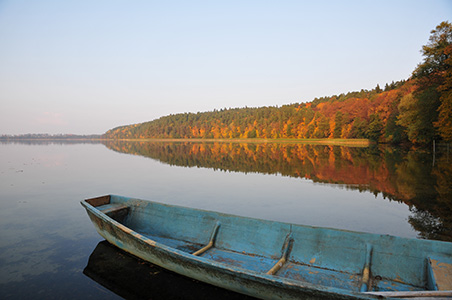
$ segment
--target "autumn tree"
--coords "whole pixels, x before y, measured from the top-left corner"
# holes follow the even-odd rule
[[[399,144],[408,141],[407,138],[406,134],[404,132],[403,127],[398,124],[397,123],[397,117],[399,113],[398,109],[394,109],[388,118],[385,129],[385,134],[386,142],[394,144]]]
[[[424,57],[424,61],[417,66],[413,73],[413,77],[417,79],[419,88],[414,94],[416,103],[412,106],[414,110],[406,112],[405,116],[414,119],[416,124],[411,126],[411,131],[416,130],[416,140],[412,139],[413,134],[407,133],[411,141],[421,143],[426,143],[437,137],[436,128],[443,138],[448,139],[448,132],[452,129],[448,129],[451,114],[449,105],[450,99],[449,95],[450,89],[447,78],[450,77],[450,46],[452,43],[452,24],[446,21],[439,24],[431,33],[428,44],[423,46],[421,51]],[[407,124],[409,120],[404,120],[404,115],[401,115],[400,122]],[[440,113],[442,119],[438,119]]]
[[[447,47],[452,44],[452,24],[446,21],[444,21],[433,30],[432,29],[428,44],[423,46],[421,52],[424,57],[424,61],[414,70],[413,75],[417,78],[421,79],[422,82],[427,85],[433,81],[443,81],[444,77],[444,73],[449,67],[446,62],[449,56],[446,52]]]
[[[448,45],[444,52],[447,57],[445,60],[446,70],[445,69],[444,83],[438,87],[439,90],[442,94],[440,98],[441,103],[438,109],[439,114],[438,117],[438,121],[433,124],[437,127],[440,135],[444,140],[448,141],[452,141],[452,45]]]
[[[412,93],[402,96],[398,109],[400,113],[398,117],[397,125],[403,126],[405,128],[409,141],[416,141],[419,130],[418,129],[421,125],[417,123],[421,121],[417,118],[419,113],[418,103]]]

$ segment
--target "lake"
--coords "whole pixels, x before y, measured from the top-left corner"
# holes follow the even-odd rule
[[[107,194],[115,194],[256,218],[316,226],[320,226],[414,238],[424,238],[452,241],[452,154],[447,147],[438,147],[433,151],[414,149],[396,149],[388,147],[348,147],[312,145],[293,143],[163,142],[128,142],[122,141],[90,142],[23,142],[0,142],[0,299],[119,299],[123,298],[188,299],[212,298],[225,299],[245,299],[249,298],[194,281],[143,262],[109,245],[96,232],[80,202],[84,199]]]

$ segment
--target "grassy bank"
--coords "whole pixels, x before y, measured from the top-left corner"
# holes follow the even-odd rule
[[[285,143],[308,144],[331,145],[349,146],[358,147],[367,147],[372,143],[367,139],[261,139],[257,138],[249,139],[167,139],[150,138],[146,139],[119,139],[117,140],[130,141],[141,141],[164,142],[213,142],[236,143]]]

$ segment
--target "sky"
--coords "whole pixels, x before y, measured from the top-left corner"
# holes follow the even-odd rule
[[[148,121],[170,114],[208,111],[225,108],[273,106],[311,101],[315,98],[374,88],[378,83],[382,88],[387,83],[409,78],[422,57],[420,50],[428,41],[430,31],[443,21],[452,21],[452,0],[381,0],[301,1],[277,0],[179,1],[51,0],[0,0],[0,134],[48,133],[101,134],[114,127]]]

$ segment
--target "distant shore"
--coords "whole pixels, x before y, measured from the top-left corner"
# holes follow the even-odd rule
[[[93,142],[100,143],[110,141],[150,142],[182,142],[205,143],[252,143],[256,144],[261,143],[273,143],[296,144],[336,145],[338,146],[359,147],[368,147],[377,143],[367,139],[290,139],[286,138],[274,139],[248,138],[215,139],[191,138],[142,138],[138,139],[134,138],[124,139],[117,139],[105,138],[93,135],[93,137],[61,137],[57,136],[37,137],[9,136],[0,136],[0,142],[64,142]],[[442,141],[434,141],[435,147],[450,147],[452,144]],[[401,146],[406,147],[411,145],[403,144],[398,145]]]
[[[373,143],[367,139],[270,139],[250,138],[216,139],[186,138],[153,138],[131,139],[107,139],[99,136],[93,137],[74,137],[72,138],[67,136],[63,137],[58,136],[56,137],[49,136],[41,137],[24,137],[22,136],[18,137],[11,136],[7,137],[0,137],[0,141],[96,141],[100,142],[105,141],[130,141],[153,142],[202,142],[239,143],[283,143],[308,144],[331,145],[351,146],[360,147],[367,147]]]

